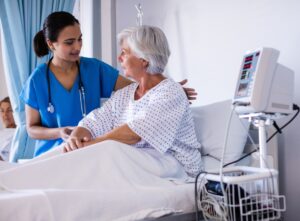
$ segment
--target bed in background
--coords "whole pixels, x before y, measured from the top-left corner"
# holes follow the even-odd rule
[[[18,188],[19,182],[23,182],[22,186],[26,185],[26,180],[31,178],[20,170],[12,176],[14,168],[9,172],[4,164],[0,165],[0,187],[0,220],[53,220],[57,221],[63,220],[149,220],[168,221],[172,220],[181,221],[195,220],[194,183],[185,183],[180,180],[170,181],[148,173],[147,170],[133,163],[127,162],[122,162],[122,154],[116,147],[116,157],[110,167],[104,168],[107,172],[114,171],[113,182],[106,182],[106,177],[97,177],[96,172],[99,161],[95,160],[82,161],[82,159],[94,159],[97,154],[95,150],[74,151],[72,159],[78,162],[77,168],[70,168],[70,173],[58,179],[52,189],[45,189],[42,182],[38,187],[28,186],[22,189]],[[228,127],[228,121],[230,113],[230,100],[199,107],[192,108],[198,138],[202,146],[203,155],[202,159],[206,170],[218,168],[227,128],[229,128],[229,136],[225,156],[225,164],[240,157],[244,151],[249,126],[248,122],[241,123],[237,116],[233,114],[232,121]],[[23,166],[32,168],[33,173],[39,173],[43,169],[45,178],[48,173],[55,173],[62,167],[68,167],[68,161],[60,165],[56,155],[54,162],[56,162],[56,171],[47,171],[47,164],[45,159],[45,168],[35,168],[33,162]],[[89,176],[80,178],[76,176],[83,168],[92,171]],[[256,160],[251,156],[248,160],[244,160],[244,164],[255,164]],[[98,160],[105,160],[105,157],[100,157]]]
[[[0,156],[4,161],[8,161],[9,160],[9,156],[11,143],[12,140],[15,132],[15,128],[1,128],[0,126]]]

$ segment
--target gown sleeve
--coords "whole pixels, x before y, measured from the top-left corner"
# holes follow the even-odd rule
[[[90,131],[90,134],[91,132],[93,138],[103,135],[107,133],[113,129],[113,121],[114,117],[113,110],[114,99],[112,98],[108,100],[107,100],[101,108],[98,108],[89,113],[86,117],[81,120],[78,125],[79,126],[83,127]]]
[[[157,96],[153,98],[148,107],[145,111],[140,113],[131,120],[128,125],[132,130],[153,147],[159,151],[159,152],[164,153],[171,148],[176,138],[178,129],[180,125],[184,120],[185,113],[187,110],[189,104],[185,95],[180,86],[173,86],[168,89],[167,92],[157,94]]]

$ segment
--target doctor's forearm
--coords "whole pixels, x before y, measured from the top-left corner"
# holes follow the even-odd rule
[[[133,83],[132,81],[120,75],[119,75],[116,82],[114,89],[114,91],[116,91],[125,87],[131,84],[132,83]]]
[[[61,138],[61,136],[60,132],[61,128],[48,128],[40,126],[29,126],[31,127],[27,127],[27,131],[30,137],[34,139],[51,140]]]
[[[26,128],[28,133],[31,138],[36,139],[40,139],[49,140],[56,139],[61,137],[60,132],[61,128],[49,128],[43,127],[41,121],[41,117],[39,111],[33,108],[26,104],[25,106],[26,120]]]

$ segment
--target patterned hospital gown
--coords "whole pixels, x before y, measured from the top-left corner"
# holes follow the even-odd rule
[[[83,127],[89,130],[94,138],[104,134],[122,125],[127,124],[131,130],[141,137],[141,141],[133,145],[138,148],[153,148],[162,153],[162,154],[167,152],[173,155],[183,166],[185,170],[189,175],[194,176],[202,170],[201,155],[199,149],[201,146],[196,137],[193,120],[189,107],[189,103],[181,86],[177,83],[170,79],[166,79],[147,92],[144,96],[137,100],[134,99],[134,94],[139,84],[134,83],[118,91],[100,108],[93,111],[78,124]]]

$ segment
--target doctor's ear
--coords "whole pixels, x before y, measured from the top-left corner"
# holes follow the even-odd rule
[[[54,49],[55,51],[55,49],[52,42],[49,40],[47,40],[47,44],[49,49],[53,51]]]

